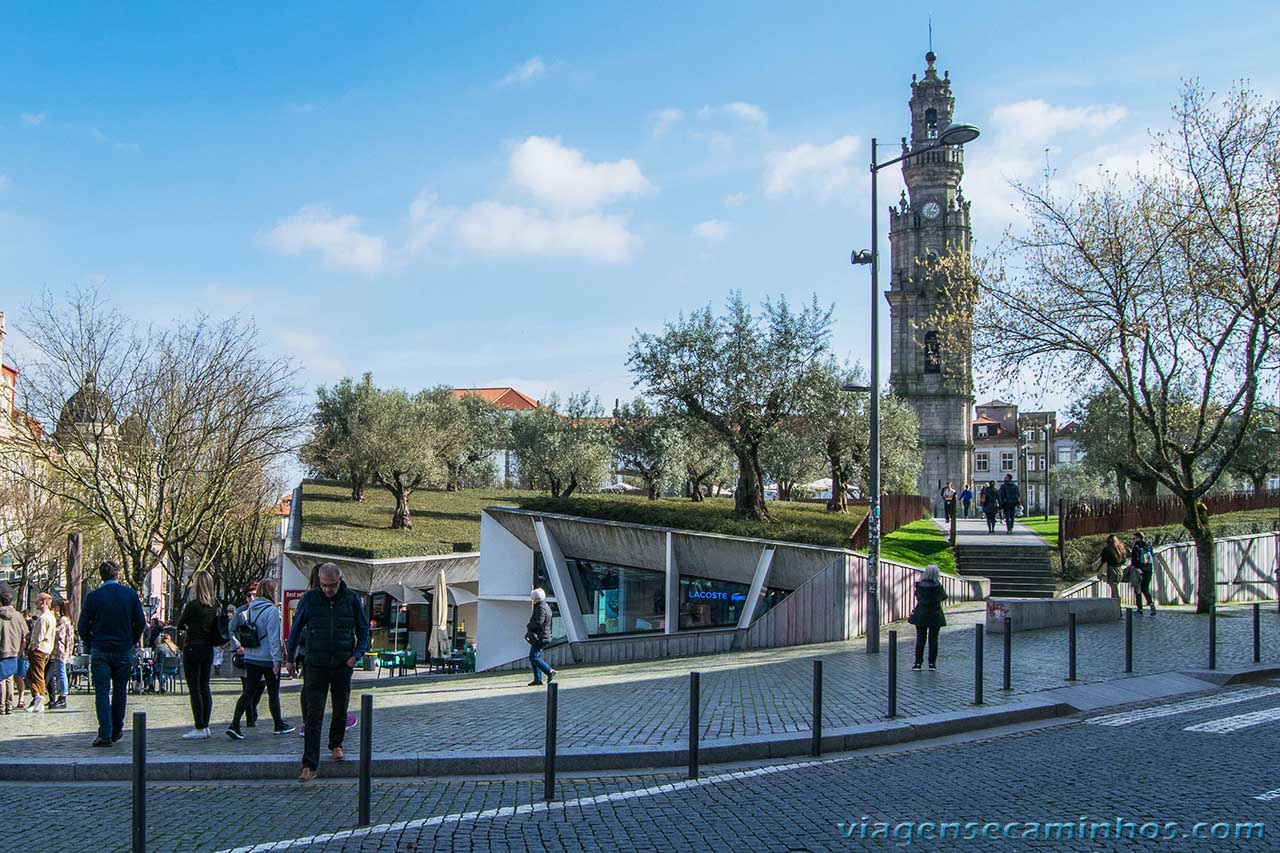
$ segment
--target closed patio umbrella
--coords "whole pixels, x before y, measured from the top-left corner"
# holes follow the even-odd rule
[[[445,657],[448,652],[448,618],[449,596],[445,571],[442,569],[438,572],[433,591],[432,611],[437,657]]]

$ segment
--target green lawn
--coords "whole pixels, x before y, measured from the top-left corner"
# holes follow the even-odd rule
[[[1059,521],[1058,516],[1052,515],[1046,520],[1043,514],[1019,519],[1020,522],[1031,529],[1044,539],[1055,550],[1058,546],[1058,529]]]
[[[830,513],[823,504],[771,501],[767,506],[774,520],[767,523],[732,518],[733,499],[711,498],[696,503],[686,498],[664,498],[654,501],[631,495],[606,495],[592,494],[556,500],[546,496],[521,500],[523,508],[603,519],[730,535],[770,539],[831,547],[845,547],[849,537],[866,512],[866,507],[851,506],[848,514]]]
[[[828,513],[822,504],[769,502],[772,524],[731,518],[733,500],[712,498],[698,503],[682,498],[664,498],[653,502],[637,496],[591,494],[556,500],[542,493],[512,490],[464,490],[460,492],[419,491],[411,497],[412,530],[391,530],[390,524],[394,503],[388,491],[372,487],[366,489],[364,502],[351,502],[348,487],[310,482],[303,483],[301,548],[305,550],[366,559],[451,553],[455,542],[468,542],[479,548],[479,520],[482,509],[496,505],[513,505],[549,512],[723,534],[772,539],[841,548],[867,510],[851,506],[849,514]]]
[[[927,518],[915,521],[882,538],[880,554],[884,559],[917,567],[935,564],[945,573],[955,574],[954,557],[950,549],[947,537],[942,530],[932,519]]]
[[[502,504],[512,505],[536,493],[512,490],[464,490],[459,492],[419,491],[412,495],[410,504],[413,527],[407,531],[390,529],[394,500],[385,489],[369,486],[361,503],[351,501],[348,487],[306,482],[303,487],[301,550],[367,559],[452,553],[454,543],[470,542],[472,551],[479,548],[480,513],[485,507]]]

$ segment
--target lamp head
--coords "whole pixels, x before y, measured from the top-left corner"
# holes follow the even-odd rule
[[[851,264],[856,265],[866,265],[872,263],[872,253],[868,250],[854,250],[851,255]]]
[[[970,124],[957,124],[953,123],[940,133],[938,137],[939,144],[946,145],[964,145],[976,139],[980,134],[979,128]]]

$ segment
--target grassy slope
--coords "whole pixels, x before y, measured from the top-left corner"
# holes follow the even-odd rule
[[[1020,522],[1031,529],[1043,538],[1055,550],[1058,546],[1058,525],[1059,521],[1057,515],[1051,515],[1047,521],[1043,515],[1020,518]]]
[[[882,539],[880,553],[884,559],[913,566],[922,567],[932,563],[938,565],[942,572],[955,574],[954,558],[949,546],[947,537],[933,520],[926,518],[905,525]]]
[[[492,505],[515,505],[550,512],[724,534],[773,539],[842,548],[866,509],[852,506],[849,515],[829,514],[821,504],[770,502],[774,523],[750,522],[731,518],[732,500],[711,499],[698,503],[676,497],[652,501],[629,495],[587,495],[556,501],[540,493],[511,490],[467,490],[456,492],[419,491],[410,498],[414,527],[410,530],[389,529],[394,502],[385,490],[368,487],[363,503],[351,502],[348,488],[307,482],[303,487],[303,525],[301,543],[302,549],[366,559],[450,553],[454,542],[469,542],[478,548],[480,511]]]
[[[469,542],[478,550],[480,511],[486,507],[499,504],[511,505],[535,493],[510,490],[466,490],[458,492],[419,491],[409,499],[414,528],[407,530],[391,530],[390,524],[395,502],[386,490],[370,486],[366,489],[364,501],[357,503],[350,501],[350,490],[344,487],[305,483],[303,487],[303,519],[301,546],[304,550],[361,558],[432,555],[450,553],[454,542]]]

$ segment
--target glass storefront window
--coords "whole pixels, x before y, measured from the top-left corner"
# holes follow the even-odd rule
[[[682,576],[680,580],[680,629],[690,629],[716,627],[735,627],[740,619],[751,585],[728,581]],[[758,619],[787,595],[788,591],[770,588],[762,591],[754,616]]]
[[[576,591],[587,633],[591,636],[665,630],[665,578],[662,572],[606,563],[566,558],[566,563]]]

